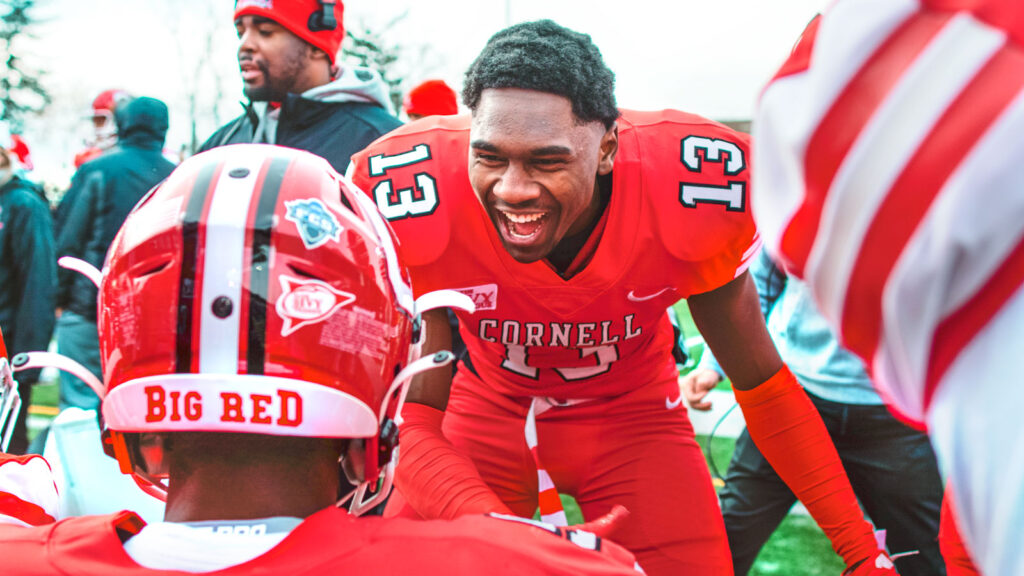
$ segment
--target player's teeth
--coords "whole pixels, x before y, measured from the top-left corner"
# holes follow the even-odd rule
[[[505,212],[502,213],[511,221],[515,223],[523,224],[536,221],[543,217],[545,215],[542,213],[531,214],[525,215],[513,214]]]

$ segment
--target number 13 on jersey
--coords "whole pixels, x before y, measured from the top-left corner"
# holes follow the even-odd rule
[[[725,177],[736,176],[745,170],[746,166],[743,152],[739,146],[730,141],[697,136],[689,136],[681,140],[681,161],[689,171],[697,173],[702,172],[702,162],[722,163]],[[724,204],[727,211],[745,211],[745,183],[741,181],[731,181],[725,186],[680,182],[680,203],[689,208],[696,208],[698,203]],[[697,151],[703,151],[703,157]]]
[[[424,171],[414,174],[414,187],[406,188],[397,188],[391,179],[381,181],[374,186],[372,195],[380,212],[389,220],[396,220],[408,217],[426,216],[433,213],[439,204],[435,178]],[[418,144],[410,151],[392,155],[377,155],[369,157],[369,177],[383,177],[388,170],[420,163],[431,159],[430,147],[425,144]]]

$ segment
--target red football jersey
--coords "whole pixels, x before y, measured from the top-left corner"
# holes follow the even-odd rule
[[[207,574],[229,575],[254,574],[407,574],[624,575],[637,573],[633,556],[620,546],[586,533],[532,523],[504,520],[482,516],[465,516],[453,521],[419,521],[373,517],[355,518],[339,508],[328,508],[308,518],[271,550],[248,562]],[[120,539],[138,532],[143,521],[129,511],[111,515],[77,517],[40,527],[0,526],[0,550],[4,574],[25,576],[63,574],[118,576],[149,574],[186,574],[190,572],[155,570],[139,566],[126,553]]]
[[[679,299],[717,288],[742,273],[759,242],[749,209],[749,138],[711,120],[675,111],[647,112],[624,111],[619,123],[619,146],[612,175],[612,189],[603,233],[589,263],[570,279],[564,279],[544,260],[523,265],[508,254],[470,186],[467,169],[469,116],[430,118],[395,130],[353,157],[349,175],[377,204],[398,235],[401,255],[410,269],[416,295],[439,289],[456,289],[472,297],[478,309],[473,315],[459,313],[460,329],[476,371],[493,387],[509,395],[567,398],[599,398],[619,395],[641,382],[673,376],[672,331],[664,310]]]

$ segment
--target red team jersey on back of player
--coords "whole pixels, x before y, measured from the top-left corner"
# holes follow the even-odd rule
[[[375,517],[356,518],[337,508],[328,508],[308,518],[270,551],[246,563],[208,573],[223,575],[262,573],[273,574],[382,573],[387,574],[450,574],[491,573],[506,574],[619,575],[636,573],[632,555],[617,545],[582,532],[479,516],[466,516],[453,521],[426,522]],[[78,517],[41,527],[0,526],[0,557],[4,558],[4,574],[35,575],[66,574],[116,576],[147,574],[191,574],[187,572],[155,570],[140,566],[126,554],[121,539],[138,532],[143,523],[134,513],[122,512],[114,515]]]
[[[475,300],[476,314],[459,314],[460,329],[476,371],[491,387],[511,396],[548,396],[562,399],[618,396],[643,382],[676,377],[671,356],[672,331],[664,310],[681,298],[718,288],[742,273],[759,243],[748,205],[748,137],[700,117],[675,111],[653,112],[624,111],[619,123],[619,142],[603,233],[589,263],[570,279],[563,279],[545,260],[523,265],[509,256],[471,188],[467,171],[469,120],[468,116],[429,118],[394,131],[355,156],[349,175],[377,204],[399,236],[401,255],[410,268],[416,295],[444,288],[462,291]]]

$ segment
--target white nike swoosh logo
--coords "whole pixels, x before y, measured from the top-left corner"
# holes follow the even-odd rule
[[[666,287],[659,291],[649,295],[643,296],[637,296],[632,289],[627,295],[627,299],[634,302],[641,302],[649,300],[655,298],[668,291],[674,289],[671,287]]]
[[[682,404],[683,400],[682,393],[675,401],[670,400],[667,396],[665,401],[666,409],[670,410],[674,409],[678,407]]]

